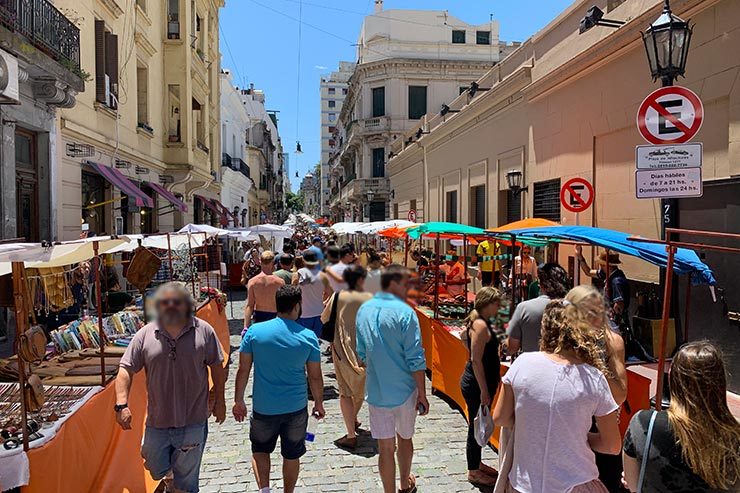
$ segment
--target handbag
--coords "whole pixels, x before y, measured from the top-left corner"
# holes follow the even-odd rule
[[[642,493],[644,484],[646,469],[649,458],[649,454],[651,446],[653,433],[654,425],[658,412],[653,410],[649,423],[645,445],[641,464],[640,469],[638,484],[637,493]]]
[[[138,247],[135,251],[133,256],[130,262],[125,276],[129,283],[134,286],[140,291],[144,291],[150,283],[161,267],[161,261],[158,256],[148,249],[144,247]]]
[[[322,325],[321,339],[333,344],[336,329],[337,309],[338,303],[339,293],[335,293],[332,300],[332,306],[329,320]]]
[[[494,431],[494,425],[489,406],[481,405],[474,420],[475,439],[479,446],[484,447],[487,445]]]
[[[29,412],[37,412],[41,410],[45,401],[44,388],[40,378],[36,375],[30,375],[27,380],[26,385],[24,390],[24,394],[26,409]]]
[[[47,338],[43,330],[40,326],[32,326],[32,327],[19,336],[18,349],[19,357],[29,363],[41,360],[45,357],[46,351]]]

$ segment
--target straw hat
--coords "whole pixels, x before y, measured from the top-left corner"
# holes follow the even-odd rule
[[[618,253],[609,253],[608,258],[608,265],[617,265],[622,264]],[[599,263],[603,264],[607,264],[607,252],[602,252],[599,256]]]

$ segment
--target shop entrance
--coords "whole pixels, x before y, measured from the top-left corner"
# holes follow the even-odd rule
[[[39,200],[38,191],[39,187],[37,145],[36,133],[17,127],[15,135],[16,185],[16,219],[17,237],[22,238],[29,242],[40,242],[39,217]]]
[[[709,289],[703,286],[695,287],[691,291],[689,336],[689,340],[708,339],[717,342],[724,352],[728,371],[730,375],[729,388],[734,392],[740,392],[740,348],[737,343],[740,332],[740,285],[740,260],[736,254],[707,251],[705,255],[698,251],[703,261],[712,268],[717,280],[717,303],[713,302]],[[740,180],[731,180],[704,184],[704,194],[702,198],[679,200],[679,216],[680,228],[724,232],[740,232]],[[738,242],[714,238],[682,237],[681,240],[706,242],[716,245],[738,247]],[[680,281],[679,299],[683,308],[686,293],[686,279]]]

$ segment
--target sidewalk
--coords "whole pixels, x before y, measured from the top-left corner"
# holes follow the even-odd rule
[[[345,434],[340,411],[333,365],[324,358],[322,365],[324,374],[326,419],[320,425],[316,441],[302,459],[301,471],[296,492],[382,492],[377,465],[377,453],[374,442],[368,432],[360,437],[361,445],[355,452],[349,452],[338,448],[331,442]],[[417,476],[417,484],[421,493],[436,492],[440,493],[485,491],[474,487],[466,481],[465,442],[467,427],[465,421],[459,413],[453,410],[442,400],[431,395],[431,389],[428,385],[431,407],[429,415],[418,418],[413,471]],[[209,435],[201,470],[201,493],[258,492],[252,473],[247,423],[237,423],[231,415],[234,391],[234,380],[238,363],[239,333],[242,327],[243,301],[234,301],[233,306],[234,318],[230,320],[232,356],[226,391],[227,407],[227,421],[222,425],[210,424]],[[279,450],[279,445],[272,457],[271,485],[274,492],[282,491]],[[489,449],[484,451],[484,461],[495,466],[495,453]],[[368,428],[367,406],[364,406],[360,416],[364,429]],[[251,398],[251,382],[246,394]],[[243,294],[235,293],[235,297],[243,298]],[[226,312],[231,317],[231,305]],[[251,411],[251,399],[246,401]]]

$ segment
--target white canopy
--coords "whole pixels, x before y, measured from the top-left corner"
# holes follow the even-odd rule
[[[360,233],[367,234],[374,234],[385,229],[393,227],[408,227],[414,225],[415,223],[405,220],[390,220],[388,221],[362,222],[349,222],[337,223],[332,226],[332,229],[338,234],[356,234]]]
[[[177,232],[184,233],[184,232],[197,233],[207,233],[210,235],[221,236],[225,236],[229,235],[230,231],[228,230],[215,227],[209,225],[195,224],[190,223],[182,228]]]
[[[331,226],[335,233],[340,234],[352,234],[356,233],[357,228],[367,223],[357,222],[338,222]]]
[[[183,246],[189,246],[195,248],[203,246],[206,241],[206,235],[199,233],[171,233],[168,240],[167,235],[157,235],[144,237],[143,235],[136,234],[128,235],[129,241],[105,253],[131,252],[138,248],[140,239],[143,247],[167,250],[169,247],[173,250],[177,249]]]

